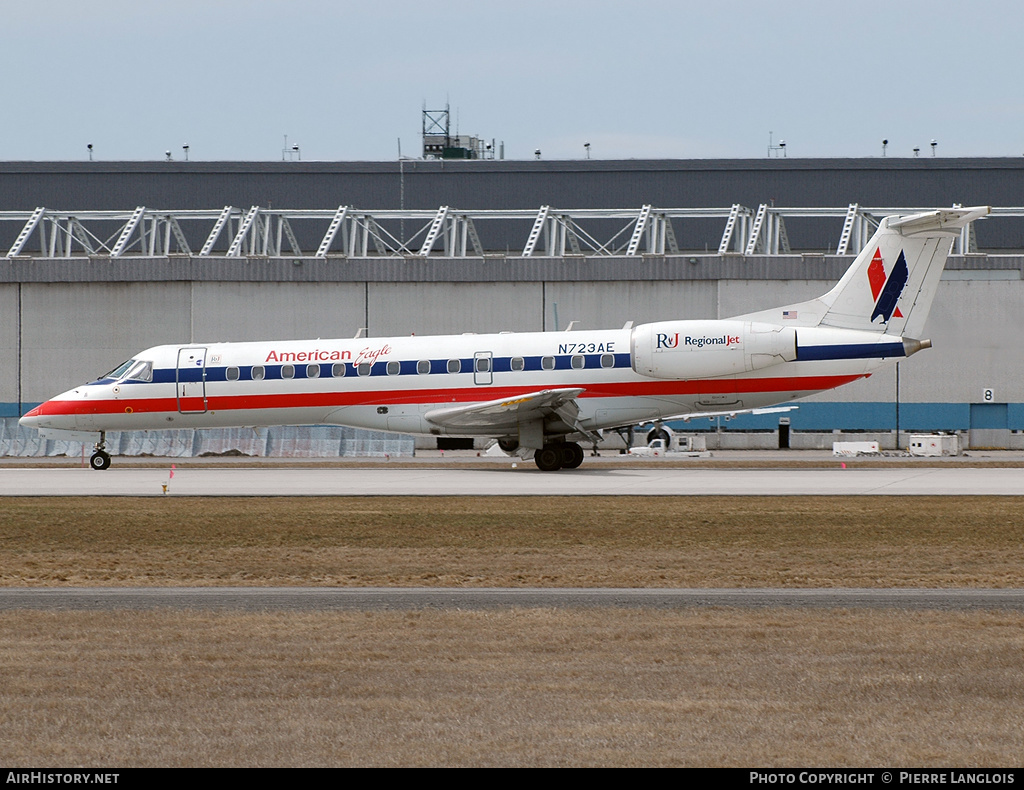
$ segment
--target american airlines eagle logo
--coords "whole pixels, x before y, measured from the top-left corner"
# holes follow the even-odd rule
[[[882,317],[882,323],[887,323],[892,317],[903,318],[902,314],[898,307],[898,301],[907,283],[909,275],[906,259],[902,249],[891,271],[887,276],[880,250],[876,248],[873,258],[868,268],[868,280],[875,303],[870,319],[873,324],[876,318]]]

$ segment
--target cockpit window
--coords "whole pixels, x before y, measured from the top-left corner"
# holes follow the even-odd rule
[[[135,380],[145,382],[151,382],[153,375],[153,366],[152,362],[139,360],[130,368],[125,376],[126,379]]]
[[[118,366],[103,376],[104,379],[109,378],[118,379],[137,361],[133,359],[129,359]]]

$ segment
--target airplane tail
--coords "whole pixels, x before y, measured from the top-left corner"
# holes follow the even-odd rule
[[[792,326],[823,326],[866,331],[913,338],[921,336],[952,242],[966,224],[989,213],[990,207],[974,207],[937,210],[908,216],[891,216],[883,218],[876,232],[838,283],[826,295],[810,301],[756,314],[756,320],[781,321]]]

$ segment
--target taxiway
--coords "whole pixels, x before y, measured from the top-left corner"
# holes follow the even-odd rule
[[[502,466],[491,469],[439,468],[178,468],[171,474],[170,468],[115,468],[99,473],[88,469],[0,468],[0,496],[550,496],[640,495],[645,496],[733,496],[737,495],[908,496],[1001,496],[1024,495],[1024,468],[901,467],[897,468],[791,469],[584,468],[545,474],[523,463],[516,468]]]

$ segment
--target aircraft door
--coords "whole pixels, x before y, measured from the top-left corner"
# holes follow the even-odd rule
[[[184,347],[179,349],[177,362],[176,375],[177,399],[179,413],[186,414],[205,413],[207,409],[207,403],[205,386],[206,380],[205,362],[206,356],[206,347]]]
[[[493,365],[492,352],[486,351],[474,352],[473,373],[474,371],[474,383],[478,385],[491,385],[493,382]]]

